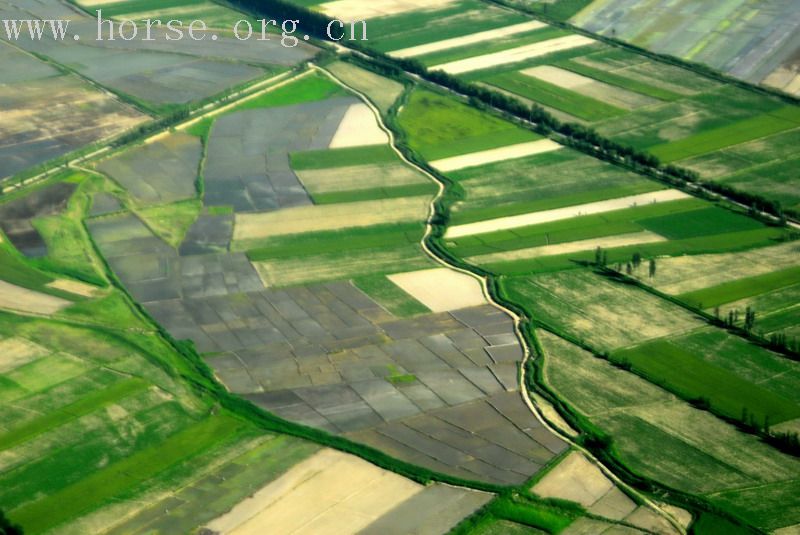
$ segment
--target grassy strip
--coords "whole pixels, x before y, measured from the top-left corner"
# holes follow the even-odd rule
[[[145,390],[149,385],[142,380],[133,378],[118,382],[102,390],[91,392],[76,402],[49,412],[44,415],[13,429],[10,433],[0,436],[0,451],[11,448],[55,427],[60,426],[103,407],[114,403],[121,399]]]
[[[271,259],[354,251],[410,243],[418,243],[422,233],[422,226],[417,223],[405,223],[407,224],[386,225],[330,231],[312,232],[296,235],[272,238],[265,242],[260,246],[249,249],[247,254],[251,261],[261,261]]]
[[[366,162],[373,164],[396,163],[396,156],[388,145],[372,145],[366,146],[296,152],[289,155],[292,168],[296,170],[311,170],[362,165]]]
[[[363,201],[387,199],[423,195],[429,194],[433,195],[436,190],[435,186],[431,183],[422,183],[418,184],[411,184],[399,186],[344,191],[328,192],[312,194],[312,198],[315,204],[332,204]]]
[[[746,423],[752,417],[758,425],[778,423],[800,417],[800,406],[788,399],[778,395],[722,368],[718,367],[666,340],[656,340],[611,355],[611,361],[630,367],[649,381],[674,393],[683,399],[700,400],[714,412],[732,420],[741,420],[743,415]]]
[[[326,77],[314,72],[282,87],[269,91],[258,97],[249,100],[233,108],[228,113],[239,111],[282,106],[324,100],[335,96],[348,94],[339,85],[335,84]]]
[[[607,71],[600,70],[571,60],[565,60],[554,63],[556,66],[599,81],[626,89],[650,97],[665,101],[673,101],[684,98],[683,95],[633,79]]]
[[[104,503],[122,492],[146,482],[152,477],[178,463],[201,453],[225,437],[240,431],[247,425],[229,415],[216,415],[183,429],[159,444],[141,450],[131,456],[95,472],[91,475],[55,493],[11,511],[10,517],[25,527],[27,533],[41,533]]]
[[[528,99],[536,101],[544,105],[561,110],[574,116],[592,122],[620,116],[627,113],[625,110],[581,94],[518,72],[507,72],[501,74],[497,74],[485,79],[487,83]]]
[[[800,265],[760,275],[738,279],[710,287],[678,295],[678,298],[698,308],[711,308],[749,297],[762,294],[792,285],[800,283]]]
[[[369,275],[367,276],[359,277],[353,280],[354,285],[375,300],[390,312],[396,316],[401,317],[407,317],[430,312],[428,308],[400,288],[383,275]]]
[[[647,150],[664,162],[670,162],[700,155],[734,145],[761,138],[797,127],[800,123],[800,108],[793,106],[786,106],[778,110],[746,119],[721,127],[699,133],[674,142],[649,147]]]

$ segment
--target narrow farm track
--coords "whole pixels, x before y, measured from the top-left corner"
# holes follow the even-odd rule
[[[383,122],[380,112],[365,94],[348,85],[327,70],[316,65],[312,65],[312,69],[319,71],[338,84],[357,95],[367,104],[375,116],[380,128],[388,135],[391,148],[403,162],[426,176],[438,186],[437,194],[430,200],[425,232],[421,240],[421,245],[426,254],[439,265],[470,276],[479,281],[485,298],[493,306],[509,315],[513,321],[517,338],[523,350],[523,360],[520,366],[519,383],[521,396],[532,414],[544,427],[582,453],[618,486],[633,494],[664,518],[680,533],[685,534],[686,530],[675,518],[649,499],[628,485],[602,463],[590,452],[578,444],[567,435],[548,422],[531,398],[526,388],[526,363],[533,355],[521,331],[522,318],[514,312],[495,300],[488,288],[488,277],[483,277],[473,272],[454,265],[438,255],[428,246],[427,241],[433,231],[433,219],[437,216],[436,204],[445,193],[446,185],[430,173],[408,160],[396,145],[394,134]]]

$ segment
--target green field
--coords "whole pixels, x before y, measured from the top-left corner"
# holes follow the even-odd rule
[[[783,270],[735,280],[699,290],[682,294],[677,297],[699,308],[711,308],[742,299],[762,294],[800,283],[800,267],[792,267]]]
[[[331,149],[297,152],[290,154],[291,168],[298,170],[311,170],[362,165],[366,163],[376,164],[385,163],[393,163],[397,162],[397,156],[388,145],[372,145],[359,147]]]
[[[597,80],[612,85],[629,90],[664,101],[671,101],[679,99],[682,95],[664,88],[657,85],[644,82],[609,71],[599,69],[571,60],[564,60],[566,61],[554,62],[556,66]]]
[[[734,373],[714,365],[686,350],[672,341],[657,340],[612,354],[612,361],[629,363],[636,372],[640,373],[653,383],[660,385],[685,399],[706,399],[714,411],[734,420],[752,418],[759,427],[766,423],[778,423],[800,417],[800,405],[742,378]]]
[[[501,119],[481,112],[452,98],[425,90],[416,89],[412,92],[406,104],[399,115],[399,123],[408,136],[410,147],[429,160],[433,160],[535,140],[541,137],[532,132]]]
[[[347,94],[345,90],[326,76],[314,71],[309,74],[276,89],[270,90],[235,107],[231,111],[237,111],[282,106],[322,100],[338,95],[343,95]]]
[[[671,162],[711,152],[729,146],[765,137],[800,126],[800,108],[792,106],[787,106],[775,111],[755,116],[721,127],[707,130],[673,142],[651,147],[647,150],[665,162]]]
[[[464,169],[448,173],[449,177],[458,181],[465,191],[465,200],[456,204],[452,209],[451,224],[459,224],[598,201],[663,189],[663,185],[567,148],[558,150],[518,159]]]
[[[490,84],[525,98],[535,101],[543,105],[555,108],[587,121],[593,122],[615,117],[624,114],[625,110],[561,87],[518,72],[507,72],[486,78],[486,82]]]

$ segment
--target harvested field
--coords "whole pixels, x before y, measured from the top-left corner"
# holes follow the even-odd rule
[[[445,235],[448,238],[453,238],[522,227],[576,217],[613,211],[640,205],[672,201],[689,198],[689,195],[678,190],[671,189],[623,197],[551,210],[546,210],[522,215],[499,218],[449,227]]]
[[[632,109],[657,103],[658,101],[635,92],[601,82],[592,78],[553,66],[545,65],[522,70],[521,73],[578,93],[585,96],[599,100],[608,104],[626,109]]]
[[[613,488],[614,484],[593,464],[581,453],[573,451],[533,486],[531,490],[537,495],[547,498],[559,498],[576,502],[588,508],[597,502]]]
[[[373,112],[366,104],[358,103],[350,106],[345,113],[330,143],[328,148],[339,148],[369,145],[387,144],[389,140],[387,135],[380,127]]]
[[[195,197],[197,193],[195,185],[202,151],[201,141],[197,137],[182,133],[172,133],[154,142],[139,146],[102,162],[96,167],[116,181],[141,203],[145,205],[169,203]]]
[[[371,225],[397,223],[424,219],[430,200],[428,196],[347,203],[318,206],[304,206],[288,208],[274,212],[255,214],[237,214],[234,230],[234,241],[239,240],[262,238],[309,232],[371,226]]]
[[[336,0],[320,4],[316,7],[323,13],[332,17],[338,17],[346,22],[366,20],[411,12],[418,12],[442,7],[457,0],[375,0],[366,4],[359,0]]]
[[[447,268],[437,268],[420,271],[393,274],[388,276],[390,280],[434,312],[440,312],[487,304],[480,282],[473,277]]]
[[[0,308],[29,313],[50,315],[55,313],[70,305],[71,302],[55,296],[49,295],[11,284],[4,281],[0,280]]]
[[[431,161],[430,165],[444,172],[457,170],[469,167],[478,166],[545,153],[564,148],[565,147],[549,139],[540,140],[467,154]]]
[[[667,241],[663,236],[647,231],[634,233],[561,243],[553,245],[522,249],[512,251],[469,257],[469,261],[478,264],[487,264],[535,258],[546,256],[566,254],[583,251],[592,251],[599,247],[605,249],[632,245]]]
[[[483,43],[496,39],[530,31],[545,27],[546,25],[538,21],[530,21],[475,33],[469,35],[442,40],[397,50],[390,52],[390,55],[401,58],[406,58],[474,44]]]
[[[372,465],[354,456],[341,453],[334,450],[325,449],[294,467],[285,474],[259,491],[225,515],[208,524],[207,528],[217,532],[238,535],[262,533],[266,530],[284,533],[353,533],[365,530],[369,533],[373,523],[380,522],[381,517],[409,502],[416,506],[413,514],[425,517],[438,508],[436,502],[423,503],[417,496],[437,493],[438,485],[426,487]],[[459,489],[462,499],[472,501],[472,509],[461,506],[460,514],[466,516],[490,499],[491,495]],[[395,519],[402,524],[389,526],[393,530],[403,529],[403,525],[419,525],[413,516]],[[440,512],[447,514],[457,505],[451,501]],[[460,520],[459,516],[448,525],[440,526],[446,530]]]
[[[433,66],[432,69],[442,70],[451,74],[459,74],[467,72],[496,67],[500,65],[514,63],[561,51],[589,45],[595,43],[595,40],[579,35],[571,35],[522,46],[508,50],[474,57]]]

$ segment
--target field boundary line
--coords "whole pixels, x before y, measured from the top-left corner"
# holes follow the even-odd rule
[[[520,364],[518,373],[520,395],[530,411],[541,424],[552,433],[563,440],[572,447],[580,451],[618,486],[637,496],[645,504],[665,519],[683,535],[686,531],[675,518],[662,509],[654,502],[625,483],[603,464],[590,452],[575,442],[568,436],[553,426],[545,419],[531,399],[527,389],[525,365],[532,355],[531,351],[522,333],[521,316],[494,300],[488,288],[488,276],[481,276],[467,269],[452,265],[433,252],[427,245],[427,239],[433,231],[433,219],[436,215],[436,203],[445,193],[445,184],[430,173],[412,162],[396,147],[394,133],[385,125],[380,113],[368,96],[354,88],[350,87],[324,68],[312,64],[311,69],[322,72],[338,84],[354,93],[366,102],[375,116],[381,129],[388,133],[390,146],[403,162],[430,178],[438,187],[438,193],[430,200],[425,232],[421,240],[421,245],[426,254],[439,264],[447,268],[470,276],[480,282],[483,293],[489,304],[509,315],[513,321],[516,336],[523,350],[523,359]]]

